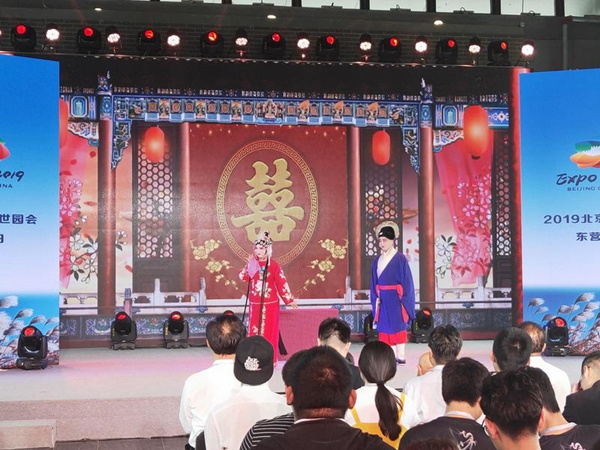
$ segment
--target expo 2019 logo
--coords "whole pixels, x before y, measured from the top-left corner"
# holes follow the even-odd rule
[[[0,161],[1,161],[9,157],[10,156],[10,152],[5,142],[1,137],[0,139]]]
[[[600,141],[583,141],[575,144],[576,153],[575,153],[570,156],[570,160],[577,165],[579,169],[586,168],[600,168]]]

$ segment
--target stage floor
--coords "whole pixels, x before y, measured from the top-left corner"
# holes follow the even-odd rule
[[[212,362],[211,351],[205,347],[195,347],[187,349],[141,348],[132,351],[115,351],[107,349],[62,349],[59,366],[52,366],[42,371],[26,371],[15,369],[0,372],[0,420],[28,420],[51,419],[57,421],[57,441],[121,439],[180,436],[184,433],[178,421],[179,398],[185,379],[193,373],[209,366]],[[427,350],[426,344],[407,344],[408,365],[400,366],[392,383],[393,387],[402,388],[409,379],[415,376],[418,357]],[[491,370],[491,341],[465,341],[460,356],[468,356],[480,361]],[[548,358],[549,362],[565,370],[573,383],[578,382],[582,357],[571,356]],[[274,391],[280,392],[284,390],[280,372],[283,362],[280,362],[270,384]],[[351,352],[357,360],[363,344],[352,344]]]

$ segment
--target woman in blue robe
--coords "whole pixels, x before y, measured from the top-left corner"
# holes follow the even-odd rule
[[[374,317],[379,335],[379,340],[388,343],[395,351],[397,364],[406,364],[405,347],[407,340],[407,332],[408,324],[415,318],[415,305],[414,286],[411,272],[406,257],[395,249],[394,241],[398,236],[393,226],[387,226],[384,222],[377,233],[381,255],[375,258],[372,268],[372,275],[370,288],[371,292],[370,298]]]

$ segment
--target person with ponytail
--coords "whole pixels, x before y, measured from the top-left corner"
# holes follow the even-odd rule
[[[374,341],[366,344],[363,348],[359,358],[358,365],[362,376],[366,382],[365,386],[357,390],[357,398],[356,403],[347,416],[347,421],[352,425],[368,433],[380,436],[385,442],[393,447],[398,448],[400,439],[406,430],[420,423],[416,407],[411,399],[386,384],[395,376],[397,368],[395,354],[393,350],[386,342]]]

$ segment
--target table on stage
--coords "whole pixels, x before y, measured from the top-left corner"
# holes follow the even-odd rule
[[[306,308],[292,309],[288,309],[280,310],[280,331],[282,339],[287,351],[287,355],[280,355],[280,360],[286,360],[297,351],[310,348],[317,345],[318,329],[321,322],[328,317],[339,317],[339,310],[331,308],[316,308],[304,309]]]

